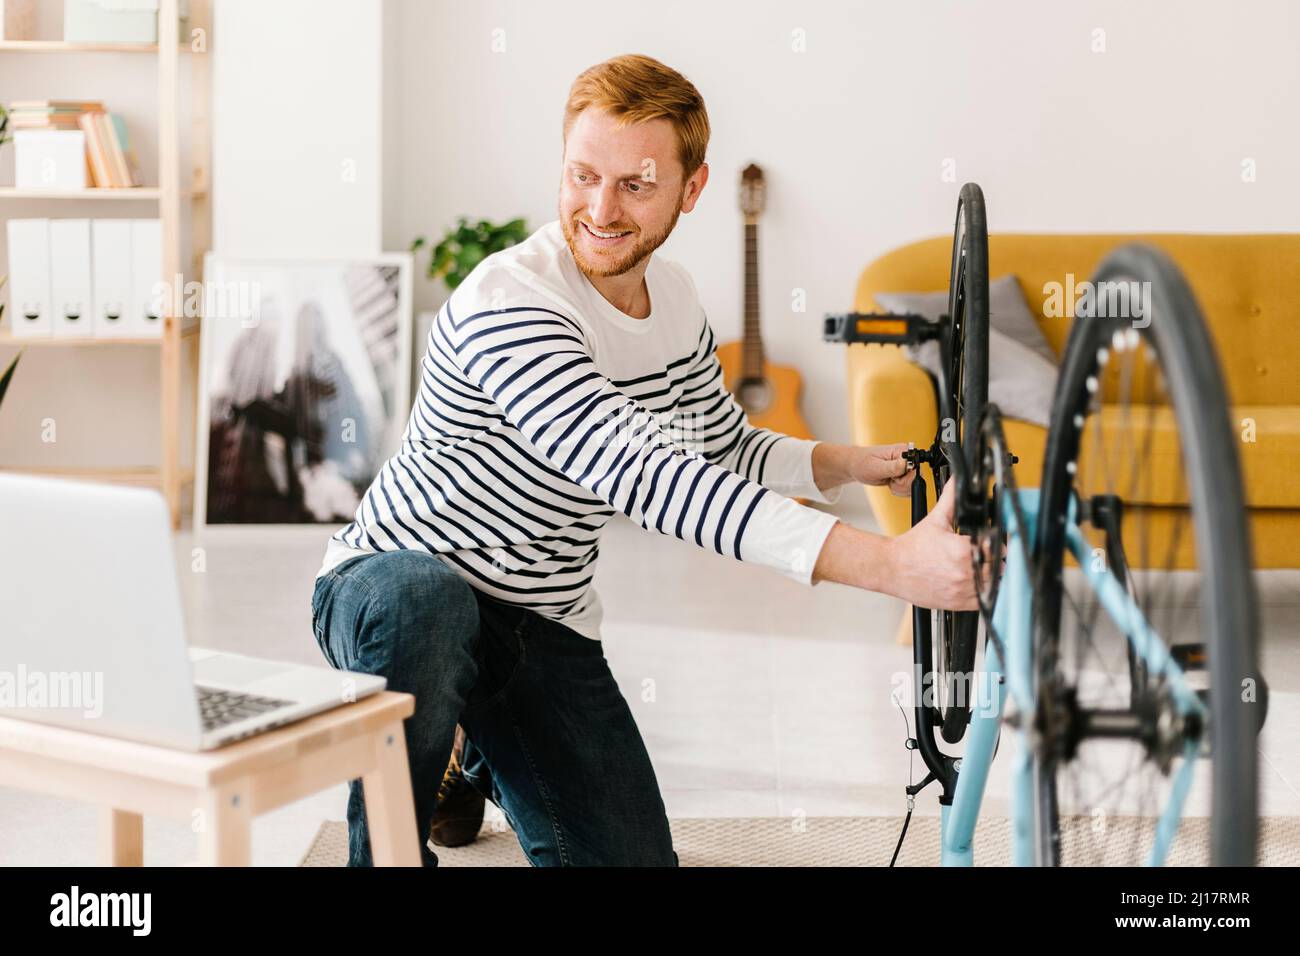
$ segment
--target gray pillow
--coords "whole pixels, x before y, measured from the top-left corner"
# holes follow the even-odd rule
[[[1014,275],[1008,275],[990,282],[990,338],[989,401],[998,405],[1003,415],[1047,427],[1058,373],[1056,358],[1033,318]],[[888,312],[919,314],[934,322],[948,309],[948,292],[910,293],[881,292],[874,295],[877,303]],[[932,340],[920,346],[905,347],[910,359],[934,375],[938,374],[939,346]]]

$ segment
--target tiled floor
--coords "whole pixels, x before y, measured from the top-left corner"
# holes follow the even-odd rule
[[[605,651],[643,730],[671,816],[888,815],[902,817],[909,762],[903,717],[890,695],[910,673],[910,650],[892,640],[902,605],[892,599],[826,583],[808,589],[770,572],[746,566],[617,520],[607,531],[597,580],[606,608]],[[309,627],[309,591],[329,530],[288,533],[179,534],[175,546],[191,644],[275,658],[321,664]],[[1264,665],[1273,689],[1272,709],[1261,743],[1262,810],[1269,815],[1300,815],[1300,572],[1273,572],[1259,576],[1265,605]],[[85,805],[0,789],[0,863],[69,864],[94,862],[94,812]],[[253,853],[256,864],[296,864],[322,820],[343,817],[345,789],[339,787],[254,821]],[[197,844],[186,825],[146,820],[146,863],[175,863],[194,858]],[[991,813],[1006,813],[1006,748],[995,761],[984,806]],[[917,813],[938,813],[933,787],[917,799]],[[870,516],[853,509],[844,516],[866,526]],[[913,779],[924,775],[918,758]]]

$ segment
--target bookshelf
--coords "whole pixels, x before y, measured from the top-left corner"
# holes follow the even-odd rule
[[[132,345],[158,347],[161,343],[161,337],[69,338],[53,338],[49,337],[31,338],[17,337],[5,331],[0,331],[0,346],[16,348],[87,347],[115,347]]]
[[[79,190],[53,190],[10,187],[0,187],[0,199],[62,200],[100,200],[155,201],[161,197],[161,190],[156,187],[107,188],[99,187],[90,187]]]
[[[56,40],[0,40],[0,52],[59,53],[96,52],[157,54],[158,44],[150,44],[119,42],[76,42]]]
[[[0,203],[55,204],[65,201],[142,202],[155,206],[162,230],[161,274],[167,282],[180,275],[184,281],[202,280],[202,260],[211,243],[210,165],[211,161],[210,109],[212,28],[211,0],[189,0],[188,37],[179,36],[178,0],[160,0],[157,44],[81,43],[50,40],[0,40],[0,55],[73,55],[106,53],[148,56],[156,58],[157,102],[158,182],[156,186],[53,191],[0,187]],[[193,462],[181,462],[182,373],[187,339],[192,380],[197,384],[197,320],[172,315],[173,296],[164,306],[161,335],[156,338],[95,339],[91,338],[16,338],[0,325],[0,348],[84,348],[101,355],[124,347],[157,348],[161,396],[157,424],[161,431],[160,459],[156,464],[127,468],[108,468],[96,465],[36,469],[17,467],[5,470],[156,487],[168,503],[173,529],[180,526],[182,487],[193,482]],[[187,52],[190,56],[189,162],[183,178],[181,164],[180,57]],[[183,264],[183,212],[188,213],[190,261]],[[202,52],[191,48],[191,37],[202,35]],[[21,375],[12,388],[22,389]]]

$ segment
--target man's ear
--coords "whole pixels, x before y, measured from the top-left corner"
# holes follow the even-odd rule
[[[692,210],[708,180],[709,174],[708,165],[705,161],[687,181],[684,190],[681,209],[683,213],[688,213]]]

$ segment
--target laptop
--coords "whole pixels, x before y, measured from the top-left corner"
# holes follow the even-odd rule
[[[383,677],[187,647],[168,511],[163,497],[155,490],[0,473],[0,711],[2,715],[191,751],[212,749],[376,693],[387,685]]]

